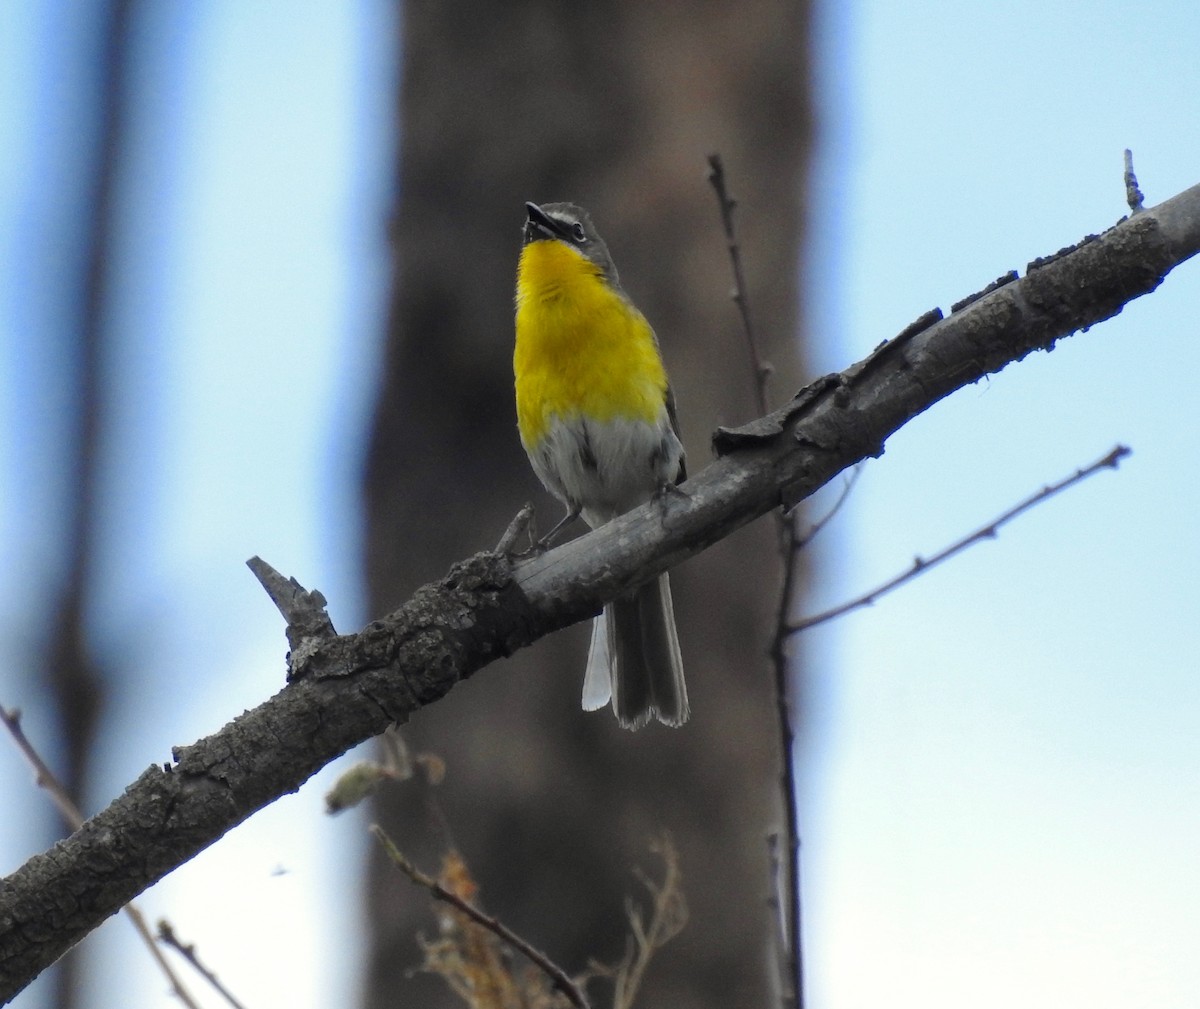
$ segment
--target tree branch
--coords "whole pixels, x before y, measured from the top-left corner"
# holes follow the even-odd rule
[[[498,919],[482,911],[454,890],[446,887],[437,879],[421,871],[406,857],[378,824],[372,824],[369,829],[382,845],[389,858],[411,881],[427,889],[435,898],[448,904],[522,954],[543,972],[572,1005],[582,1009],[589,1009],[589,1004],[584,994],[564,970]]]
[[[1070,476],[1052,485],[1047,485],[997,517],[929,557],[917,556],[905,571],[870,590],[848,601],[791,623],[786,629],[789,636],[805,631],[864,607],[872,606],[879,599],[975,544],[997,538],[1002,527],[1028,510],[1104,469],[1117,469],[1121,461],[1131,453],[1131,448],[1118,444],[1104,456],[1086,467],[1078,469]]]
[[[78,830],[86,820],[64,787],[25,734],[20,722],[20,711],[9,711],[0,704],[0,721],[35,772],[36,784],[49,795],[66,823],[73,830]],[[124,906],[123,910],[168,982],[171,991],[187,1009],[199,1009],[198,1004],[157,946],[140,910],[134,903],[130,902]]]
[[[461,562],[440,582],[422,587],[402,608],[353,635],[331,635],[310,626],[299,637],[307,647],[292,655],[290,681],[279,693],[209,737],[174,751],[173,762],[150,767],[116,800],[70,836],[0,881],[0,1000],[10,999],[54,960],[133,897],[264,806],[298,787],[333,758],[445,695],[457,682],[549,632],[598,613],[605,602],[688,558],[773,508],[798,502],[860,459],[881,454],[886,437],[946,395],[1066,336],[1114,316],[1128,302],[1155,289],[1171,269],[1200,251],[1200,185],[1081,244],[1031,264],[1024,279],[1009,276],[957,304],[947,319],[936,309],[855,366],[813,382],[782,408],[739,429],[719,429],[713,440],[719,458],[667,499],[650,503],[583,537],[522,563],[488,552]]]
[[[781,985],[780,1006],[804,1008],[803,952],[801,938],[802,919],[799,854],[800,848],[798,801],[795,772],[795,730],[792,718],[787,629],[797,582],[797,515],[782,509],[775,513],[782,570],[782,582],[778,598],[776,628],[769,651],[780,747],[780,783],[783,817],[784,847],[787,853],[786,871],[781,884],[782,896],[771,898],[780,914],[780,954],[785,982]],[[768,382],[773,369],[762,361],[750,314],[747,292],[733,215],[737,203],[728,193],[722,159],[716,153],[708,157],[710,169],[708,177],[717,197],[733,276],[732,298],[740,313],[747,349],[754,370],[756,402],[759,413],[767,413]]]

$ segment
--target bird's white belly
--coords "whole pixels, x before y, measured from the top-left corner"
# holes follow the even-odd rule
[[[671,427],[665,409],[656,423],[622,417],[600,422],[577,417],[553,419],[541,443],[529,454],[533,468],[545,486],[569,507],[580,504],[585,521],[594,528],[648,500],[659,487],[674,481],[679,468],[683,448]]]

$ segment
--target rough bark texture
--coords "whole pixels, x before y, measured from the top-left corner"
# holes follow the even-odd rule
[[[799,384],[798,277],[811,124],[808,102],[808,4],[767,0],[736,4],[460,2],[406,7],[398,201],[394,230],[396,269],[383,388],[366,474],[371,609],[381,613],[457,556],[493,544],[523,501],[535,500],[543,530],[560,512],[538,486],[517,440],[512,386],[512,292],[525,201],[574,200],[588,208],[613,253],[623,284],[656,328],[679,403],[683,437],[693,471],[703,468],[713,427],[752,416],[753,381],[729,293],[730,279],[714,196],[705,182],[707,153],[722,152],[737,197],[754,310],[782,396]],[[518,659],[509,674],[475,684],[409,729],[414,746],[443,755],[450,770],[437,798],[455,842],[479,877],[485,904],[573,971],[593,956],[612,960],[624,949],[624,896],[639,889],[631,869],[653,863],[646,844],[667,828],[680,846],[691,924],[652,968],[643,1003],[680,1007],[762,1004],[767,991],[768,832],[778,826],[776,746],[765,652],[779,575],[771,528],[747,530],[671,576],[694,717],[682,731],[623,732],[608,711],[585,716],[579,709],[587,629],[566,632]],[[420,958],[414,935],[434,928],[427,906],[377,860],[367,889],[374,929],[366,1005],[455,1005],[440,979],[405,974]],[[429,869],[450,839],[417,800],[403,794],[377,813],[403,847]]]

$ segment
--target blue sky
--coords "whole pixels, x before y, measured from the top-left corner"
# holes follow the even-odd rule
[[[1200,264],[1189,263],[1117,318],[954,396],[898,433],[865,471],[846,511],[820,544],[816,609],[873,585],[1123,442],[1135,451],[1118,472],[1098,475],[898,594],[809,636],[806,673],[813,701],[804,756],[806,924],[811,1005],[827,1009],[890,1006],[1192,1007],[1199,986],[1200,680],[1195,676],[1200,599],[1195,375],[1200,372]],[[210,3],[147,5],[138,93],[145,114],[121,195],[133,213],[120,241],[128,271],[116,305],[117,367],[132,391],[121,398],[106,487],[105,608],[94,615],[97,640],[114,653],[137,626],[136,721],[113,699],[97,803],[175,745],[211,731],[276,688],[284,646],[277,615],[240,563],[254,552],[328,594],[338,626],[360,624],[354,491],[387,279],[385,250],[396,32],[390,4]],[[873,0],[822,13],[823,145],[811,278],[818,368],[843,368],[922,313],[1111,223],[1124,213],[1120,155],[1131,146],[1149,204],[1200,181],[1200,11],[1191,3],[892,4]],[[0,236],[7,266],[0,283],[0,624],[10,656],[29,648],[47,567],[55,562],[53,388],[64,200],[81,55],[72,4],[0,5]],[[361,821],[319,815],[331,769],[191,862],[142,900],[150,915],[170,914],[249,1005],[323,1006],[341,1001],[359,942],[354,886],[338,881],[364,845]],[[116,920],[88,943],[126,1006],[161,1004],[162,985]],[[44,821],[0,824],[0,873],[35,851]],[[0,702],[22,706],[38,735],[38,693],[15,662],[0,674]],[[24,767],[0,746],[0,786],[9,797],[30,788]],[[216,922],[192,913],[199,893],[223,909]],[[286,959],[263,944],[267,935],[287,935]]]

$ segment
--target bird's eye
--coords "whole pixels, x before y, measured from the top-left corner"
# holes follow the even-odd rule
[[[584,242],[586,239],[586,233],[581,223],[577,222],[573,224],[572,233],[575,240],[580,243]]]

